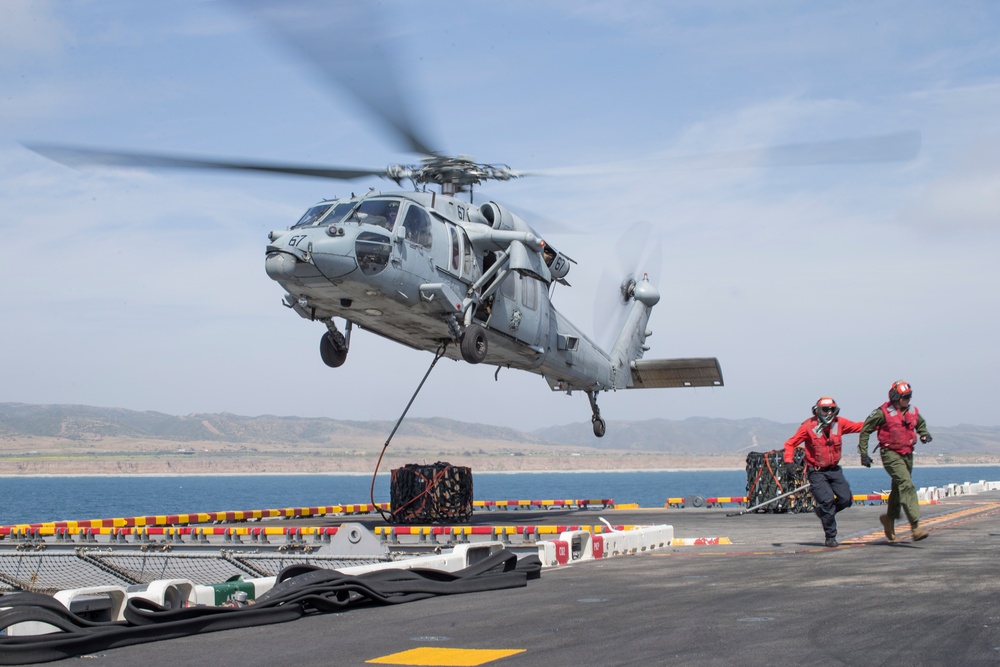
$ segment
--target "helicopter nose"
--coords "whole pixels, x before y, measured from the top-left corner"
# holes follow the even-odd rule
[[[265,271],[270,278],[277,281],[285,280],[289,280],[294,277],[296,266],[298,261],[293,255],[283,252],[273,252],[266,257],[265,262]]]

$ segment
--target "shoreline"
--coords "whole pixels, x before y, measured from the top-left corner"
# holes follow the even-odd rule
[[[249,472],[165,473],[54,473],[0,473],[0,479],[39,478],[170,478],[195,477],[284,477],[301,476],[320,477],[325,476],[336,477],[371,477],[373,473],[356,471],[327,471],[325,472]],[[745,467],[668,467],[662,468],[583,469],[571,470],[492,470],[472,471],[474,475],[529,475],[568,474],[614,474],[657,473],[706,472],[745,472]],[[967,463],[923,464],[919,468],[1000,468],[999,463]],[[390,470],[376,473],[379,477],[392,475]],[[861,466],[844,466],[845,469],[861,469]]]

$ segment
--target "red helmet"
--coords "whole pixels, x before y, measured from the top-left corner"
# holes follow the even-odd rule
[[[812,409],[813,414],[818,418],[825,417],[831,419],[837,416],[840,410],[833,398],[824,396],[819,398]]]
[[[910,398],[912,394],[912,387],[906,381],[898,380],[892,384],[888,393],[889,400],[894,403],[903,398]]]

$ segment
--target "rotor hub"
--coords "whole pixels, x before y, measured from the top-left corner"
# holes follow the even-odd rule
[[[636,285],[636,281],[634,277],[628,276],[622,283],[620,287],[620,291],[622,298],[622,302],[626,303],[631,300],[635,292]]]
[[[521,177],[508,166],[501,164],[496,165],[476,162],[467,156],[448,157],[444,156],[433,156],[424,159],[420,165],[389,165],[385,171],[386,176],[398,183],[405,179],[418,184],[425,184],[465,186],[479,184],[488,180],[506,181]]]

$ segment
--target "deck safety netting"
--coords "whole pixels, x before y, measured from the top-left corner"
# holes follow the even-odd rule
[[[71,553],[59,554],[37,552],[33,553],[0,553],[0,578],[9,588],[40,593],[52,593],[66,589],[97,586],[118,586],[130,583],[120,577],[96,564]]]
[[[288,565],[307,564],[326,569],[339,569],[350,566],[367,565],[388,561],[390,557],[290,553],[286,554],[216,552],[204,553],[137,552],[82,550],[74,553],[0,553],[0,591],[20,590],[50,594],[63,590],[99,586],[127,586],[171,579],[187,580],[197,585],[210,585],[225,582],[236,576],[246,579],[275,576]]]
[[[133,583],[145,583],[166,579],[186,579],[195,584],[207,584],[223,582],[234,576],[241,575],[245,577],[256,576],[252,571],[238,566],[232,562],[215,554],[176,554],[115,553],[103,555],[88,555],[87,557],[102,564],[121,574],[122,578]]]

